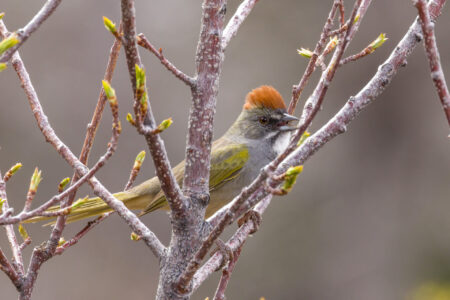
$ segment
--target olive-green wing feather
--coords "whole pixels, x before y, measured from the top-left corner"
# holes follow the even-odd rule
[[[221,187],[225,183],[238,177],[241,170],[249,158],[248,148],[243,144],[235,144],[223,139],[220,139],[213,143],[211,156],[210,177],[209,183],[210,191]],[[168,205],[165,198],[164,194],[161,190],[155,197],[148,207],[142,211],[140,215],[148,213],[161,208],[165,208],[168,209]],[[173,169],[177,182],[181,187],[184,174],[185,161],[183,161]]]

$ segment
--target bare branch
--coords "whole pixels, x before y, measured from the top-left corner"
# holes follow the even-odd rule
[[[222,275],[214,297],[213,299],[216,300],[224,300],[226,299],[225,295],[225,291],[227,287],[228,283],[231,278],[231,275],[238,260],[244,244],[241,244],[233,253],[233,258],[228,264],[222,271]]]
[[[39,127],[45,138],[69,164],[79,175],[84,176],[90,171],[71,151],[58,137],[49,123],[47,117],[44,113],[28,74],[19,55],[16,53],[17,57],[13,59],[13,64],[18,74],[29,101],[30,106]],[[115,198],[94,176],[88,181],[93,189],[95,194],[100,197],[125,220],[132,230],[139,234],[155,255],[161,260],[165,254],[165,248],[153,233],[141,222],[137,216],[127,209],[123,203]],[[29,270],[33,268],[32,264],[30,264]]]
[[[24,28],[20,29],[16,32],[19,43],[14,46],[6,51],[0,58],[0,63],[3,63],[9,61],[15,52],[42,24],[56,9],[63,0],[48,0],[40,10]]]
[[[259,0],[244,0],[239,6],[235,13],[231,18],[223,31],[222,40],[222,49],[225,50],[228,45],[230,41],[237,33],[241,25],[251,12],[253,8],[258,1]]]
[[[330,31],[333,24],[333,20],[336,14],[337,9],[340,4],[340,0],[335,0],[322,31],[320,38],[316,45],[312,55],[303,75],[299,83],[293,87],[292,98],[289,105],[288,112],[291,114],[295,113],[295,109],[300,97],[310,78],[315,69],[318,58],[324,48]]]
[[[23,276],[25,272],[24,271],[24,266],[22,254],[20,250],[20,246],[17,240],[16,235],[14,231],[13,225],[5,225],[6,234],[10,245],[11,250],[13,254],[13,265],[16,269],[15,270],[18,274],[18,276]],[[9,210],[9,206],[7,198],[6,190],[6,186],[0,172],[0,197],[3,201],[2,210],[5,212]],[[0,32],[3,24],[0,19]]]
[[[196,54],[196,72],[197,84],[196,88],[192,90],[193,101],[189,118],[188,133],[186,151],[186,162],[183,186],[183,191],[186,196],[199,202],[206,204],[209,200],[209,178],[211,146],[213,131],[213,123],[219,86],[218,86],[222,63],[224,56],[221,44],[223,23],[224,24],[226,0],[205,0],[203,3],[203,9],[202,22],[200,36]]]
[[[193,281],[193,291],[195,291],[210,275],[216,271],[219,266],[223,263],[223,252],[216,252],[195,274]],[[256,228],[254,223],[250,220],[243,225],[239,228],[226,244],[229,247],[234,251],[235,251],[244,244],[244,243]],[[259,203],[254,209],[258,214],[263,214],[266,209],[270,203],[272,197],[267,197]]]
[[[152,131],[156,128],[156,123],[152,111],[150,103],[147,98],[147,112],[144,124],[138,123],[138,116],[136,112],[137,129],[139,133],[144,135],[148,145],[162,189],[170,206],[172,213],[176,213],[183,214],[187,205],[186,200],[179,187],[173,173],[162,138],[157,134]],[[142,65],[137,46],[136,40],[135,15],[134,0],[121,0],[123,30],[124,34],[123,39],[127,63],[135,101],[135,112],[140,103],[137,93],[136,84],[136,74],[135,65],[141,66]]]
[[[448,122],[450,126],[450,95],[445,78],[440,59],[440,56],[436,41],[434,30],[434,24],[431,19],[427,7],[426,1],[422,0],[415,0],[413,1],[418,11],[422,30],[424,37],[424,44],[430,66],[431,76],[437,91],[445,114]]]
[[[18,291],[20,288],[22,283],[22,279],[18,274],[14,268],[10,263],[6,257],[3,251],[0,248],[0,270],[2,270],[10,279]]]
[[[158,50],[150,43],[143,33],[140,33],[137,37],[137,41],[140,46],[148,50],[154,54],[166,68],[168,70],[172,73],[179,79],[186,84],[191,87],[191,88],[195,86],[195,79],[187,75],[180,70],[168,60],[167,60],[163,54],[162,47]]]

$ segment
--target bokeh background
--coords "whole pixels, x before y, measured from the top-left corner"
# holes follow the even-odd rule
[[[445,285],[450,278],[450,156],[449,129],[430,78],[423,47],[417,47],[406,68],[402,69],[384,93],[348,127],[348,132],[329,143],[309,160],[294,191],[287,197],[275,198],[264,216],[260,231],[248,240],[228,288],[228,299],[337,299],[407,299],[420,287],[432,282]],[[98,0],[94,1],[64,1],[53,16],[33,35],[20,51],[50,122],[67,145],[78,154],[97,99],[112,38],[103,27],[102,15],[119,21],[120,1]],[[314,48],[332,1],[259,1],[227,49],[221,80],[214,135],[219,137],[234,120],[241,108],[245,94],[260,84],[273,84],[289,101],[292,85],[298,82],[308,61],[295,53],[298,47]],[[144,244],[130,241],[130,228],[113,215],[63,255],[51,260],[41,268],[33,299],[150,299],[154,297],[158,280],[158,263]],[[37,165],[42,170],[44,178],[35,199],[35,205],[45,201],[54,194],[60,179],[72,175],[72,171],[39,132],[15,73],[11,68],[0,74],[0,169],[4,172],[18,160],[25,165],[7,186],[10,204],[18,210],[23,206],[30,176]],[[389,38],[386,44],[369,57],[341,68],[331,86],[323,109],[313,124],[312,131],[318,128],[344,104],[347,98],[361,89],[405,33],[415,17],[416,11],[409,0],[398,1],[378,0],[372,4],[347,54],[355,53],[364,47],[380,33],[385,32]],[[154,1],[137,1],[137,26],[156,47],[163,47],[165,56],[190,75],[194,70],[194,57],[199,29],[201,1],[158,0]],[[151,103],[158,121],[172,116],[175,124],[163,134],[172,163],[183,160],[190,95],[188,88],[166,71],[152,55],[141,49],[141,55],[147,69]],[[112,191],[120,191],[126,183],[135,155],[147,146],[144,141],[124,120],[126,113],[132,111],[130,84],[122,52],[113,80],[118,96],[124,128],[117,152],[97,176]],[[1,0],[0,11],[6,12],[5,22],[10,30],[21,28],[36,12],[45,1]],[[444,70],[450,78],[450,13],[447,6],[436,27]],[[166,214],[157,212],[143,217],[144,222],[167,244],[169,237],[169,222]],[[91,157],[91,163],[102,154],[110,135],[111,119],[107,108]],[[217,273],[201,287],[192,299],[203,299],[214,294],[218,278]],[[49,229],[36,224],[26,226],[36,246],[48,237]],[[15,299],[17,294],[7,277],[0,274],[1,299]],[[137,182],[154,175],[153,165],[148,157]],[[68,239],[83,226],[84,222],[69,225],[64,235]],[[228,17],[232,14],[240,1],[229,0]],[[312,90],[312,83],[301,98],[302,104]],[[7,251],[6,237],[2,234],[0,246]],[[91,190],[84,186],[77,195],[88,195]],[[32,247],[27,247],[24,257],[29,258]],[[345,1],[349,11],[353,1]]]

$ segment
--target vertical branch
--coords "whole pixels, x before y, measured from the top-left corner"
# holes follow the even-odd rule
[[[10,245],[11,250],[13,254],[13,264],[16,269],[15,271],[17,272],[19,276],[23,276],[24,272],[24,266],[22,254],[20,250],[20,246],[17,240],[16,235],[14,231],[13,225],[5,225],[6,234]],[[8,211],[9,207],[6,192],[6,185],[0,172],[0,197],[3,201],[3,206],[2,211]],[[4,27],[2,22],[0,19],[0,27]],[[0,28],[0,31],[4,33],[3,28]]]
[[[427,7],[426,1],[422,0],[415,0],[414,3],[418,11],[422,30],[424,37],[424,44],[430,66],[431,76],[435,86],[448,122],[450,126],[450,95],[442,68],[439,51],[437,46],[435,33],[434,32],[434,24],[431,19]]]
[[[189,118],[188,133],[186,151],[186,162],[183,186],[183,191],[185,195],[192,199],[197,199],[204,203],[204,208],[209,200],[209,177],[211,144],[213,132],[213,124],[219,85],[219,79],[224,56],[221,42],[226,8],[226,0],[204,0],[203,5],[203,11],[200,36],[196,56],[196,64],[197,86],[192,89],[193,100]]]

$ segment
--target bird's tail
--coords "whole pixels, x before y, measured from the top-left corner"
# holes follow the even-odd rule
[[[112,209],[100,198],[96,197],[96,198],[78,200],[82,202],[82,204],[78,206],[72,208],[68,214],[67,223],[73,222],[87,218],[99,215],[112,211]],[[129,191],[121,192],[114,194],[115,198],[125,203],[124,204],[130,209],[142,209],[148,201],[148,195],[143,195]],[[24,221],[24,223],[33,223],[48,220],[52,221],[44,225],[53,225],[56,221],[56,217],[52,217],[38,216]],[[60,205],[51,207],[46,211],[50,212],[54,212],[60,209]]]

